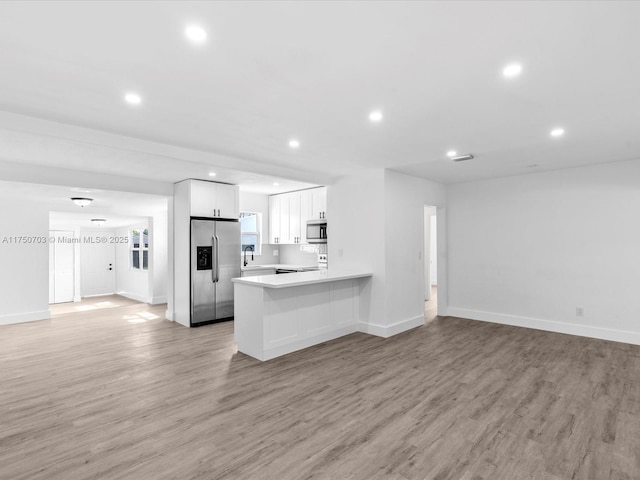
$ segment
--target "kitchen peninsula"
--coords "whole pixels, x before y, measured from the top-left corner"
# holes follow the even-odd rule
[[[234,278],[234,304],[235,308],[234,329],[235,340],[239,351],[263,361],[267,360],[358,331],[360,297],[363,289],[369,287],[371,272],[321,270],[286,274]]]

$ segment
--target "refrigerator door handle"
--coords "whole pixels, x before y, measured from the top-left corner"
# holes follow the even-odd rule
[[[218,260],[216,250],[217,252],[217,238],[216,236],[212,236],[213,258],[214,259],[212,259],[214,263],[212,266],[212,277],[211,279],[214,284],[218,281],[217,272],[217,264]]]
[[[219,238],[216,234],[214,237],[215,243],[214,242],[215,258],[215,264],[214,268],[215,274],[214,281],[216,284],[219,280],[219,273],[220,275],[219,266]]]

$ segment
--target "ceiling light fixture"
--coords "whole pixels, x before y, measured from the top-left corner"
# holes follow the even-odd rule
[[[452,150],[446,153],[447,157],[451,158],[456,156],[457,154],[457,152]]]
[[[96,218],[95,219],[91,219],[91,223],[92,222],[99,227],[101,227],[106,221],[106,219],[102,219]]]
[[[295,139],[291,139],[288,144],[290,148],[295,149],[299,148],[300,144],[300,142],[299,141]]]
[[[476,158],[471,154],[464,154],[466,155],[455,156],[450,159],[454,162],[457,162],[469,160]]]
[[[274,182],[273,185],[274,186],[279,186],[279,183],[278,182]]]
[[[125,101],[130,104],[133,105],[137,105],[141,104],[142,100],[140,96],[136,93],[130,92],[132,93],[127,93],[125,96]]]
[[[503,70],[503,75],[508,78],[512,78],[516,77],[520,75],[522,71],[522,66],[519,64],[515,63],[513,64],[507,65]]]
[[[565,132],[563,128],[554,128],[550,133],[551,136],[554,137],[559,137],[563,136]]]
[[[211,177],[215,177],[216,175],[216,173],[214,172],[210,172],[208,175]]]
[[[376,111],[372,111],[369,115],[369,119],[371,122],[378,123],[382,121],[383,117],[383,113],[379,110],[374,110]]]
[[[195,25],[189,25],[185,30],[185,34],[189,40],[193,43],[198,44],[204,43],[207,37],[206,31],[202,27]]]
[[[88,206],[93,200],[92,198],[76,197],[72,197],[71,200],[75,205],[82,207]]]

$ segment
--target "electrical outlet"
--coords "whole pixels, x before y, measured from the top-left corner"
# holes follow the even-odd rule
[[[576,307],[576,316],[580,316],[580,317],[584,316],[584,311],[583,307]]]
[[[418,254],[418,260],[421,260],[422,258],[422,252],[419,251]]]
[[[277,257],[279,254],[279,250],[275,249],[273,251],[273,256]]]

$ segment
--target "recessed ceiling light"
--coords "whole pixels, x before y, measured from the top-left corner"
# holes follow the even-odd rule
[[[203,43],[207,39],[207,34],[205,30],[201,27],[196,25],[191,25],[186,28],[185,33],[189,40],[194,43],[199,44]]]
[[[379,110],[374,110],[376,111],[372,111],[369,115],[369,120],[372,122],[377,123],[383,120],[383,112]]]
[[[550,133],[551,136],[554,137],[559,137],[563,136],[565,132],[563,128],[554,128]]]
[[[274,186],[279,186],[279,183],[278,182],[274,182],[273,185]]]
[[[93,218],[95,219],[91,219],[91,222],[99,227],[101,227],[106,221],[106,219],[100,218]]]
[[[457,154],[457,152],[452,150],[451,150],[446,153],[447,157],[452,158],[450,157],[455,157]]]
[[[511,78],[516,77],[520,75],[522,71],[522,66],[519,64],[515,63],[513,64],[507,65],[503,70],[503,75],[508,78]]]
[[[215,177],[216,175],[216,173],[214,172],[210,172],[209,175],[211,177]]]
[[[291,139],[288,144],[290,148],[295,149],[299,148],[300,144],[300,142],[299,141],[295,139]]]
[[[127,93],[125,96],[125,101],[130,104],[133,105],[139,105],[142,101],[141,97],[137,94],[132,92],[131,93]]]

